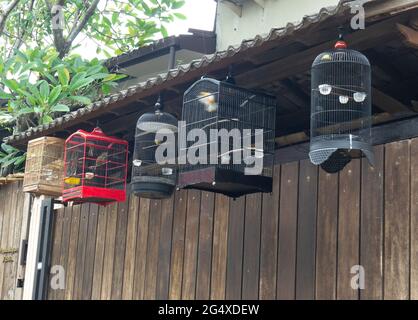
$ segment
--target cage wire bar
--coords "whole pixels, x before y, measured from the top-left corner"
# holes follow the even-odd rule
[[[185,92],[182,114],[182,119],[185,123],[185,127],[181,128],[187,135],[197,129],[203,130],[207,140],[201,143],[188,140],[183,152],[196,154],[199,158],[201,151],[207,154],[207,163],[190,163],[190,161],[180,165],[179,174],[179,188],[192,188],[217,192],[233,197],[238,197],[248,193],[261,192],[271,192],[272,184],[272,173],[274,161],[276,98],[268,95],[240,88],[228,82],[205,78],[198,81]],[[247,157],[257,157],[262,160],[262,170],[259,175],[246,175],[245,170],[248,166],[243,158],[248,151]],[[222,153],[222,139],[219,135],[211,136],[212,129],[229,133],[237,129],[240,133],[239,139],[227,138],[228,150]],[[254,145],[256,129],[262,129],[263,146],[259,149]],[[251,129],[251,146],[244,146],[244,129]],[[241,157],[241,162],[235,163],[233,157]],[[213,164],[209,159],[217,159],[217,163]],[[212,146],[217,143],[217,147]]]
[[[344,41],[338,41],[335,49],[320,54],[314,61],[312,66],[311,91],[311,136],[309,156],[313,164],[320,165],[327,172],[334,173],[342,170],[351,159],[365,155],[372,165],[374,160],[371,142],[371,111],[372,106],[371,99],[371,69],[369,61],[362,53],[347,49]]]

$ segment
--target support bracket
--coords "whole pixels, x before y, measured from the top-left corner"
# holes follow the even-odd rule
[[[265,4],[266,0],[253,0],[257,5],[264,9],[265,8]]]
[[[404,38],[403,41],[406,46],[418,49],[418,31],[407,26],[397,23],[396,26],[398,30]]]
[[[227,0],[222,0],[222,4],[223,4],[227,7],[234,13],[239,17],[243,16],[242,15],[242,5],[239,5],[235,3],[231,2]]]

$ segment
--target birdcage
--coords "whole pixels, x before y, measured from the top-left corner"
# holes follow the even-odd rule
[[[132,167],[131,189],[134,194],[144,198],[159,199],[170,197],[175,188],[177,180],[176,153],[176,145],[177,119],[170,114],[157,109],[155,113],[146,113],[139,118],[136,126],[135,145]],[[161,153],[157,152],[159,148],[165,149]],[[158,158],[161,154],[161,159]]]
[[[102,132],[100,128],[96,128],[91,132],[80,130],[71,135],[65,142],[64,169],[64,181],[63,202],[71,201],[75,203],[90,202],[105,205],[116,201],[121,202],[126,200],[126,188],[128,145],[127,141],[107,136]]]
[[[193,84],[185,93],[182,114],[183,121],[179,127],[179,188],[193,188],[221,193],[235,198],[246,194],[258,192],[271,192],[272,186],[272,171],[274,162],[276,98],[268,95],[240,88],[230,82],[204,78]]]
[[[65,140],[53,137],[44,137],[32,140],[28,144],[23,185],[23,191],[39,195],[43,195],[55,197],[59,197],[62,193],[63,181],[62,177],[63,172],[64,141]]]
[[[311,132],[310,151],[309,155],[312,163],[320,166],[327,172],[334,173],[342,170],[351,159],[365,155],[371,164],[373,164],[373,153],[371,143],[371,69],[369,61],[362,53],[348,49],[345,41],[338,41],[334,49],[320,54],[315,60],[312,67],[311,93]]]

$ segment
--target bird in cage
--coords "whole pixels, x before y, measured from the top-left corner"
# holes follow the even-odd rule
[[[64,180],[65,183],[69,185],[76,186],[81,184],[81,180],[78,176],[77,178],[78,163],[78,159],[79,155],[77,151],[69,153],[68,165],[67,170],[67,176]]]
[[[69,158],[68,163],[68,167],[67,171],[69,176],[73,176],[77,175],[78,159],[78,153],[76,152],[71,152]]]
[[[106,150],[105,152],[103,152],[97,157],[96,162],[96,167],[100,167],[98,166],[105,164],[106,161],[107,163],[108,153]]]
[[[217,102],[214,94],[209,92],[202,91],[197,95],[199,99],[199,100],[204,106],[206,111],[209,112],[216,112],[218,108],[218,104]]]
[[[106,164],[108,156],[108,152],[106,151],[104,151],[97,157],[94,165],[88,167],[88,171],[85,174],[85,179],[90,180],[94,178],[99,168]]]

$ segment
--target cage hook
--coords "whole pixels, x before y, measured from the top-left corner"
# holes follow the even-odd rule
[[[344,38],[345,34],[345,30],[343,26],[339,26],[338,29],[339,34],[338,36],[338,40],[335,45],[335,49],[346,49],[347,47],[347,43]]]
[[[225,81],[232,84],[235,84],[235,80],[233,76],[233,64],[230,64],[228,68],[228,73]]]
[[[158,98],[155,104],[156,112],[157,113],[163,112],[162,111],[164,107],[163,94],[161,91],[158,96]]]
[[[345,30],[343,26],[339,26],[338,29],[338,39],[342,41],[344,41],[345,31]]]

